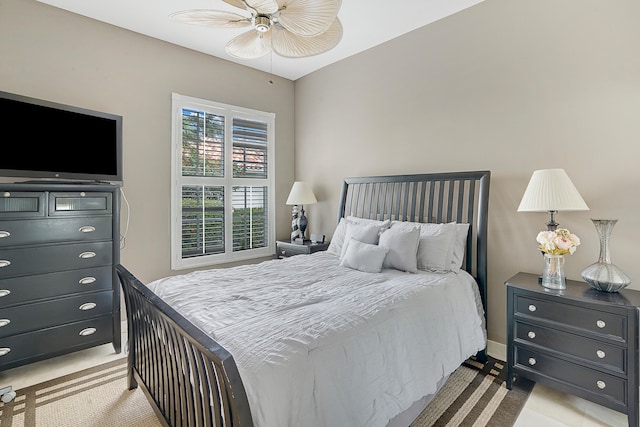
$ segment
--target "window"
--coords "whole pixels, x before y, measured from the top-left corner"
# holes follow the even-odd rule
[[[172,151],[172,269],[182,269],[271,255],[275,244],[274,173],[274,137],[275,115],[194,98],[173,94]]]

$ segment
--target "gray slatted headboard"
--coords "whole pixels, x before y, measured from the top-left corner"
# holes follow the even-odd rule
[[[380,220],[386,219],[404,221],[438,223],[447,222],[470,223],[464,266],[465,270],[475,277],[478,283],[486,318],[487,308],[487,230],[490,171],[458,172],[346,178],[343,183],[338,214],[338,219],[349,216]]]

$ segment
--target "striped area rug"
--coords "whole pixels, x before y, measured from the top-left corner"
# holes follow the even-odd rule
[[[19,390],[15,399],[7,404],[0,403],[0,427],[155,427],[161,424],[140,388],[131,391],[127,390],[126,359],[121,359],[112,362]],[[527,398],[533,385],[528,382],[521,383],[511,391],[507,391],[504,385],[504,362],[491,358],[486,366],[470,360],[452,374],[443,388],[432,402],[410,427],[448,426],[479,426],[504,427],[512,426]]]
[[[484,365],[472,359],[468,360],[450,376],[444,386],[428,406],[410,426],[415,427],[448,426],[479,427],[508,427],[513,426],[533,387],[533,382],[523,379],[514,382],[512,390],[506,390],[506,366],[505,362],[489,357],[488,363]]]

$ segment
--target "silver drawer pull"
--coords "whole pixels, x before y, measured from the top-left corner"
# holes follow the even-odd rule
[[[87,277],[81,278],[79,281],[79,283],[83,285],[87,285],[95,282],[97,278],[89,276]]]
[[[601,350],[597,350],[596,353],[597,357],[601,359],[604,359],[606,357],[606,353],[605,352]]]
[[[87,251],[88,252],[84,252],[80,254],[79,253],[79,258],[86,259],[92,258],[96,256],[96,254],[95,252]]]
[[[536,336],[535,332],[531,331],[529,331],[527,335],[530,339],[534,339]]]
[[[86,328],[80,331],[79,334],[81,336],[88,336],[94,334],[97,330],[96,328],[90,327],[88,328]]]
[[[3,197],[10,197],[11,195],[11,193],[9,192],[3,192]]]
[[[0,319],[0,327],[3,327],[11,323],[10,319],[3,318],[5,319]]]
[[[79,228],[79,231],[83,233],[88,233],[92,232],[96,230],[95,227],[91,226],[83,226]]]
[[[596,324],[598,328],[602,328],[601,329],[605,327],[606,325],[605,321],[601,320],[597,320]]]
[[[528,359],[528,363],[533,366],[534,365],[537,363],[536,359],[532,357]]]
[[[528,310],[531,312],[535,312],[537,309],[537,307],[535,305],[531,304],[528,306]]]
[[[88,303],[85,303],[80,306],[79,305],[79,309],[85,311],[93,309],[96,307],[96,304],[92,302]]]
[[[0,260],[0,268],[9,266],[11,263],[10,261],[6,260]]]
[[[600,380],[599,379],[596,383],[597,387],[600,389],[605,389],[606,387],[606,383],[604,381]]]
[[[11,351],[11,349],[6,347],[2,347],[4,348],[0,348],[0,356],[3,356],[7,354]]]
[[[5,289],[1,289],[0,292],[0,297],[4,297],[9,295],[12,292],[9,290]]]
[[[5,238],[10,236],[11,234],[10,232],[6,231],[0,231],[0,238]]]

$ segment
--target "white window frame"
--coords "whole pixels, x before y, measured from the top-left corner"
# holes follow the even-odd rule
[[[171,209],[171,270],[186,269],[239,261],[268,256],[272,256],[275,252],[275,114],[172,93],[172,102]],[[202,185],[223,186],[225,190],[225,253],[206,255],[182,259],[182,185]],[[182,108],[189,108],[225,116],[224,177],[196,177],[182,176]],[[267,209],[268,215],[268,237],[266,247],[234,252],[232,227],[233,217],[232,195],[231,188],[238,185],[243,186],[266,186],[268,193]],[[233,150],[233,117],[267,122],[267,179],[233,178],[233,164],[232,160]]]

